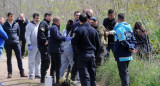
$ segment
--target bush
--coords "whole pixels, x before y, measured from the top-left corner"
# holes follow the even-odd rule
[[[130,82],[130,86],[159,86],[160,84],[160,63],[158,61],[154,62],[151,62],[145,61],[135,58],[134,60],[130,62],[129,67]],[[100,85],[101,86],[121,86],[121,82],[119,77],[117,65],[113,58],[109,58],[111,59],[102,66],[98,68],[97,73],[97,80]]]

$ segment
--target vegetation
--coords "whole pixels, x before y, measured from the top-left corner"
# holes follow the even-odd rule
[[[135,60],[131,61],[129,68],[130,68],[130,82],[131,86],[159,86],[160,84],[160,32],[160,0],[0,0],[0,16],[1,16],[5,17],[7,12],[11,11],[11,12],[15,13],[17,17],[21,12],[25,14],[28,19],[29,19],[33,18],[31,17],[34,12],[38,12],[42,15],[41,19],[43,19],[43,14],[46,12],[50,11],[52,12],[54,16],[60,16],[62,20],[61,29],[65,29],[65,24],[67,20],[73,18],[73,12],[77,10],[81,11],[86,8],[90,8],[94,10],[94,15],[98,18],[100,22],[107,16],[107,13],[108,9],[113,9],[117,12],[115,13],[117,14],[121,12],[125,13],[127,17],[127,22],[131,24],[133,28],[135,22],[140,21],[144,26],[148,32],[150,39],[150,40],[152,47],[152,59],[150,62],[138,59],[138,57],[134,55],[134,59]],[[120,80],[118,74],[117,66],[112,55],[112,58],[101,67],[98,69],[97,78],[97,79],[100,84],[100,86],[120,86]]]

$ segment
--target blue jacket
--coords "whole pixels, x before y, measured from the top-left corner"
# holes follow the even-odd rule
[[[8,39],[6,41],[5,45],[9,45],[16,44],[20,43],[19,40],[20,31],[19,24],[15,22],[14,21],[11,27],[10,24],[9,25],[8,20],[4,23],[3,28],[6,33],[7,33],[8,37]]]
[[[3,29],[1,25],[0,26],[0,48],[4,48],[5,40],[9,38],[8,37],[6,33]]]
[[[94,28],[89,25],[91,24],[85,23],[83,24],[78,26],[77,30],[76,28],[74,35],[73,33],[73,37],[74,37],[71,42],[73,46],[77,49],[78,54],[85,54],[83,53],[92,54],[97,54],[98,49],[99,51],[100,46],[100,42],[98,33]]]
[[[48,49],[49,47],[49,53],[62,53],[64,50],[62,44],[63,41],[65,41],[65,37],[61,35],[60,31],[60,27],[55,24],[52,24],[52,27],[50,29],[49,44]]]
[[[118,61],[128,61],[132,60],[132,53],[128,50],[132,48],[129,46],[133,46],[126,40],[126,37],[124,33],[127,31],[129,31],[133,32],[131,28],[130,24],[126,23],[127,22],[123,22],[118,24],[117,24],[114,29],[114,30],[116,33],[115,39],[114,52],[115,60]]]

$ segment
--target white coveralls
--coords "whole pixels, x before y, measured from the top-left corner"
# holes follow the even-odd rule
[[[73,63],[74,65],[73,56],[73,51],[71,43],[71,41],[66,41],[62,43],[62,44],[64,48],[64,52],[62,53],[61,62],[60,74],[60,78],[62,78],[65,72],[65,71],[68,67],[70,65],[72,69]],[[67,29],[63,30],[62,35],[66,37],[70,37],[70,33],[72,32],[69,32],[68,36],[67,34],[67,30],[65,30]]]
[[[35,71],[35,76],[40,76],[40,64],[41,58],[40,53],[37,46],[37,36],[39,24],[37,25],[32,22],[28,24],[27,23],[25,36],[27,44],[30,44],[32,46],[32,50],[28,50],[28,61],[29,75],[34,75],[34,69]]]

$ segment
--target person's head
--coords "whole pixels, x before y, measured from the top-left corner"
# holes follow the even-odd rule
[[[91,17],[90,20],[90,22],[89,22],[92,27],[97,27],[98,25],[98,21],[96,17]]]
[[[118,23],[124,22],[125,20],[125,14],[123,13],[119,13],[118,16]]]
[[[115,17],[115,15],[114,10],[110,9],[109,11],[108,9],[108,16],[109,20],[113,20]]]
[[[82,24],[87,22],[88,18],[86,13],[82,13],[79,17],[80,24]]]
[[[88,8],[87,13],[91,14],[91,16],[92,18],[94,14],[92,9],[89,9]]]
[[[49,13],[45,13],[44,18],[48,21],[52,21],[52,13],[48,12]]]
[[[0,24],[3,25],[5,21],[3,17],[0,17]]]
[[[53,23],[59,26],[60,26],[60,18],[58,17],[54,17],[53,19]]]
[[[25,18],[23,13],[22,12],[19,16],[20,20],[24,20],[24,18]]]
[[[90,22],[90,18],[93,16],[88,12],[86,13],[87,17],[87,22],[89,23]]]
[[[39,23],[40,18],[39,17],[39,13],[34,13],[33,16],[33,21],[37,23]]]
[[[135,31],[139,34],[144,34],[142,33],[146,34],[147,33],[143,26],[142,26],[141,22],[136,22],[134,27],[133,30],[134,31]]]
[[[67,31],[71,31],[71,30],[73,27],[73,20],[68,20],[66,27]]]
[[[81,13],[79,11],[75,11],[74,14],[74,16],[75,20],[79,20],[79,17]]]
[[[14,14],[10,12],[7,14],[8,20],[9,21],[14,21]]]

